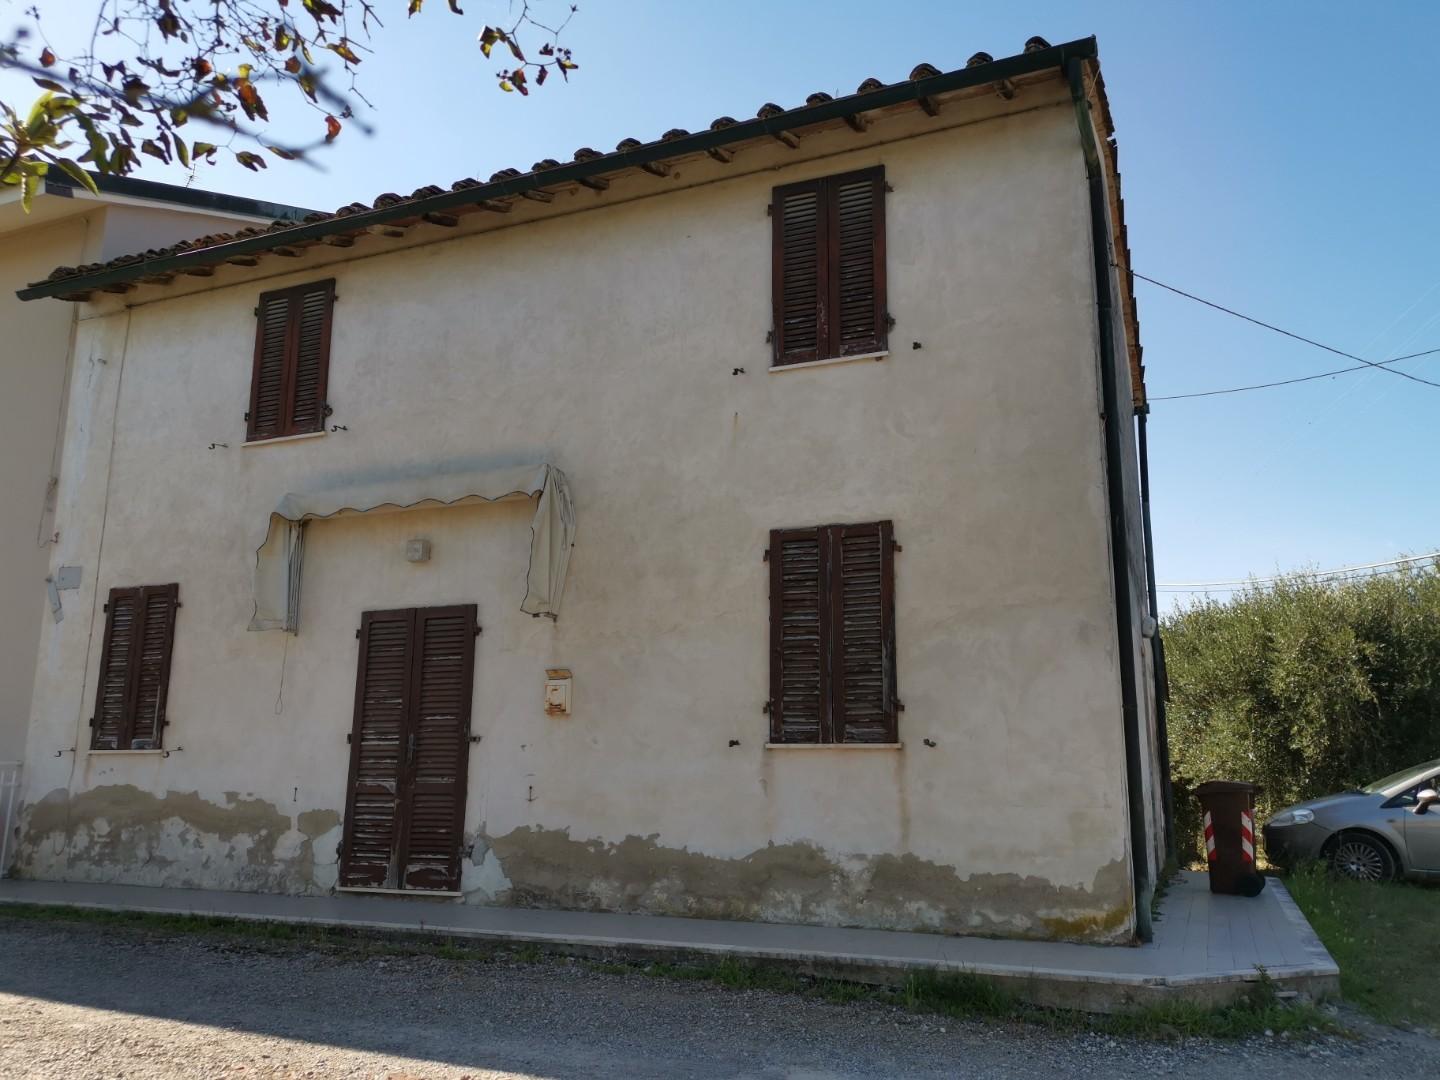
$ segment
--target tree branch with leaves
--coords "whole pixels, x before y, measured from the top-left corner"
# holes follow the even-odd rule
[[[24,10],[24,21],[0,45],[0,67],[29,75],[42,94],[26,109],[0,98],[0,186],[19,186],[26,209],[44,177],[55,168],[94,192],[92,173],[124,176],[141,168],[145,157],[194,170],[225,152],[253,172],[267,167],[267,155],[298,162],[339,137],[347,125],[372,130],[356,115],[356,103],[370,106],[360,87],[359,71],[381,24],[378,0],[96,0],[87,44],[64,50],[51,42],[45,17],[63,3],[67,30],[73,27],[72,0],[36,1]],[[568,5],[562,22],[540,23],[528,2],[520,2],[505,26],[484,26],[477,39],[486,60],[503,45],[514,65],[494,72],[499,90],[526,95],[556,71],[566,80],[578,66],[560,40],[577,7]],[[272,103],[279,110],[299,106],[316,114],[315,138],[298,142],[268,136]],[[420,14],[425,0],[389,0],[412,17]],[[450,14],[464,16],[458,0],[446,0]],[[541,39],[532,57],[520,43]]]

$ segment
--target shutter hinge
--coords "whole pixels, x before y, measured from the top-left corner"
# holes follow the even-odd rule
[[[762,714],[769,715],[772,711],[772,702],[767,700],[762,707]]]
[[[355,630],[355,637],[358,641],[361,637],[362,632],[360,627]]]
[[[102,612],[108,614],[109,606],[108,601],[102,605]]]
[[[887,329],[892,329],[895,327],[896,323],[894,316],[887,312],[884,317],[884,322]]]
[[[887,181],[884,186],[884,190],[888,193],[893,193],[895,189],[891,184]]]
[[[353,740],[353,733],[346,733],[346,740],[347,744],[352,744]]]
[[[89,726],[93,728],[96,726],[96,720],[93,715],[89,720]]]
[[[323,417],[330,417],[333,413],[333,409],[327,402],[323,407]]]
[[[892,541],[891,548],[892,546],[892,551],[899,553],[899,552],[903,552],[903,545],[898,542]]]
[[[257,318],[260,314],[260,308],[258,305],[252,309],[252,312]]]
[[[768,562],[770,558],[771,554],[771,550],[768,548],[766,548],[762,557],[762,561]]]
[[[249,411],[244,413],[244,419],[247,424],[250,422],[251,415]]]
[[[894,707],[899,712],[905,712],[905,706],[902,700],[896,698],[894,701]]]
[[[766,205],[766,213],[767,217],[773,217],[774,213],[774,203]]]
[[[477,625],[474,632],[474,636],[479,637],[483,632],[483,627],[478,625]]]
[[[775,337],[774,328],[766,331],[766,336],[765,340],[767,344],[773,344]]]

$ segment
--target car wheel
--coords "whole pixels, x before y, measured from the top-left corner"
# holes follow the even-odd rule
[[[1390,882],[1396,875],[1395,859],[1383,842],[1361,833],[1347,833],[1341,835],[1333,847],[1330,858],[1331,868],[1339,875],[1353,880],[1372,883]]]

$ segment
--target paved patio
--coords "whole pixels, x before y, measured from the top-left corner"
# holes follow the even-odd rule
[[[1002,980],[1023,998],[1041,1004],[1105,1012],[1174,997],[1210,1002],[1224,1001],[1240,993],[1264,971],[1282,987],[1320,996],[1338,995],[1338,968],[1280,882],[1274,879],[1258,899],[1211,895],[1203,873],[1184,873],[1163,899],[1153,941],[1137,947],[1113,947],[868,930],[750,923],[640,915],[498,908],[377,895],[311,897],[64,882],[0,880],[0,903],[47,904],[169,914],[196,914],[455,936],[538,945],[562,953],[680,959],[721,955],[785,964],[811,973],[893,984],[915,969],[974,973]]]

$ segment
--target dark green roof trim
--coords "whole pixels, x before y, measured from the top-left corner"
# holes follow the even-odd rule
[[[21,300],[78,294],[152,275],[211,265],[237,255],[262,253],[271,249],[464,206],[692,154],[928,97],[1054,69],[1063,72],[1070,61],[1095,59],[1098,55],[1096,39],[1091,37],[956,70],[747,121],[498,180],[417,199],[404,199],[394,204],[226,242],[206,248],[132,262],[125,265],[43,282],[16,292]]]
[[[161,202],[196,210],[238,214],[271,220],[301,220],[315,211],[300,207],[132,177],[113,176],[91,173],[91,177],[102,194]],[[58,170],[45,177],[45,193],[66,197],[72,196],[79,187],[75,180]]]

